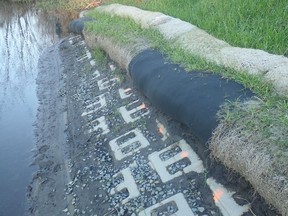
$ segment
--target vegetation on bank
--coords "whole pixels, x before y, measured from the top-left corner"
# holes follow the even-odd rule
[[[267,51],[271,53],[288,56],[288,5],[287,0],[271,0],[267,1],[259,0],[200,0],[179,0],[175,1],[159,0],[106,0],[103,2],[112,3],[118,3],[140,7],[140,8],[154,11],[158,11],[176,17],[193,24],[206,31],[210,34],[229,43],[234,46],[259,49]]]

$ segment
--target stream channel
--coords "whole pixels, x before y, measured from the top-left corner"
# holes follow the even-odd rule
[[[59,30],[57,33],[55,27],[57,22],[64,25],[76,14],[66,14],[60,11],[53,12],[53,14],[22,4],[16,4],[4,1],[0,1],[0,94],[0,216],[17,216],[24,215],[26,189],[36,168],[30,165],[33,158],[33,148],[35,148],[34,129],[38,104],[36,93],[36,88],[37,66],[39,57],[44,49],[59,39]],[[66,34],[63,30],[61,34]]]

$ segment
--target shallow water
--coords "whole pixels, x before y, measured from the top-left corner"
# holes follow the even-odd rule
[[[32,160],[33,153],[31,151],[35,146],[33,125],[36,119],[36,115],[38,103],[36,92],[37,63],[40,55],[44,48],[49,46],[59,38],[55,32],[55,25],[61,16],[52,16],[43,11],[37,10],[35,8],[22,5],[0,2],[0,216],[16,216],[24,214],[25,198],[26,188],[31,180],[31,176],[35,168],[29,166]]]

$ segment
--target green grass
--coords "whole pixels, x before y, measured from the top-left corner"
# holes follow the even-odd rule
[[[102,68],[103,66],[103,68],[107,66],[108,62],[108,57],[107,59],[106,53],[99,48],[95,49],[94,49],[92,54],[93,56],[97,61],[97,65],[98,65]]]
[[[240,121],[247,126],[246,129],[251,133],[261,134],[262,137],[271,141],[271,145],[276,146],[281,152],[288,152],[288,142],[287,138],[288,130],[288,107],[287,98],[278,96],[274,91],[270,83],[264,80],[263,76],[250,75],[244,72],[237,71],[206,62],[205,60],[192,55],[177,45],[172,44],[165,40],[163,36],[156,30],[150,29],[144,29],[129,18],[122,18],[115,16],[111,17],[110,15],[94,11],[89,14],[98,21],[87,24],[87,30],[111,39],[116,43],[124,45],[134,44],[135,38],[142,38],[148,41],[154,48],[159,50],[163,53],[174,63],[181,64],[187,71],[196,70],[204,70],[219,74],[224,77],[233,79],[254,91],[262,101],[261,105],[258,108],[244,109],[237,103],[233,103],[227,102],[218,118],[232,124]]]
[[[165,0],[106,0],[103,2],[114,3],[119,3],[136,6],[145,9],[162,12],[168,15],[170,15],[191,23],[203,29],[214,36],[227,42],[234,46],[261,49],[274,54],[288,55],[288,4],[287,0],[200,0],[179,0],[175,1]]]

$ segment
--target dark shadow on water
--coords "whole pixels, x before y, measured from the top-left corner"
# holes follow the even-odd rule
[[[29,166],[32,159],[32,154],[31,149],[35,148],[33,126],[36,120],[36,115],[38,104],[36,93],[37,62],[44,48],[50,46],[55,42],[67,34],[65,27],[70,20],[78,15],[72,12],[68,13],[60,11],[49,12],[37,9],[32,6],[4,2],[0,0],[0,99],[0,216],[19,216],[24,214],[24,205],[26,188],[31,180],[31,175],[35,168]]]

